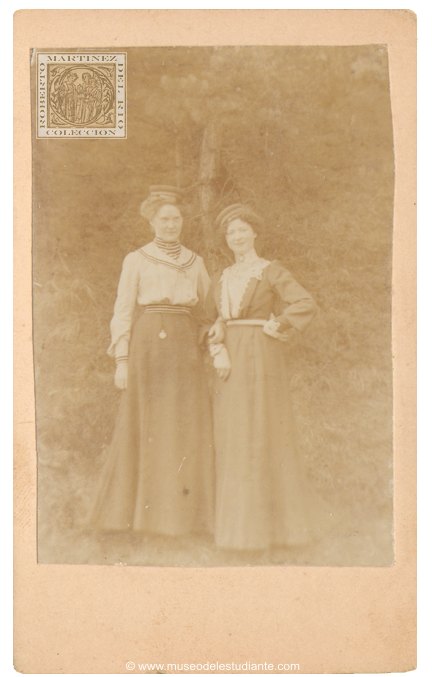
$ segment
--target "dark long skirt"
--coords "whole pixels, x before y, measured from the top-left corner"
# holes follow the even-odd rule
[[[239,549],[263,549],[273,546],[292,546],[306,544],[321,535],[324,529],[332,525],[332,514],[307,483],[302,460],[297,450],[295,425],[289,388],[290,375],[283,344],[263,333],[261,326],[227,326],[226,344],[233,368],[226,382],[215,376],[213,399],[214,409],[216,468],[216,502],[215,541],[219,547]]]
[[[98,528],[108,530],[126,530],[131,529],[174,536],[195,532],[213,533],[214,491],[214,459],[212,437],[211,406],[201,353],[197,343],[197,332],[194,319],[187,314],[143,313],[134,326],[130,346],[127,389],[123,392],[112,442],[89,522]],[[165,339],[158,336],[162,330],[166,335]]]

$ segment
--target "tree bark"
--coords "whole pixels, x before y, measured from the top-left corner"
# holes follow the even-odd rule
[[[176,183],[177,187],[181,188],[182,172],[182,161],[181,144],[181,140],[180,135],[178,131],[176,131],[175,148],[175,155],[176,177]]]
[[[208,250],[212,250],[214,246],[214,240],[212,224],[213,216],[212,211],[216,202],[217,198],[216,184],[215,180],[218,174],[219,158],[219,128],[215,119],[211,119],[204,130],[201,147],[199,171],[199,183],[200,211],[202,215],[202,228]]]

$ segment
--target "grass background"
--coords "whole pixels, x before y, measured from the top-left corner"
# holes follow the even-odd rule
[[[258,564],[387,565],[392,563],[392,442],[391,265],[394,165],[387,53],[381,45],[360,47],[244,48],[134,48],[128,50],[128,140],[35,139],[33,145],[34,204],[33,215],[34,344],[37,412],[39,561],[184,565]],[[217,210],[233,201],[247,200],[265,217],[266,230],[256,248],[263,257],[280,260],[317,301],[320,313],[303,336],[296,336],[287,347],[300,444],[314,488],[343,516],[338,534],[307,551],[249,554],[219,552],[210,541],[90,533],[81,529],[113,431],[119,396],[113,384],[114,364],[105,352],[110,342],[109,328],[123,256],[153,239],[138,211],[152,183],[173,183],[180,174],[183,187],[196,185],[204,130],[214,116],[219,123],[220,177]],[[190,216],[183,228],[182,243],[202,255],[211,274],[227,265],[229,252],[221,242],[210,254],[200,226],[198,191],[190,189]]]

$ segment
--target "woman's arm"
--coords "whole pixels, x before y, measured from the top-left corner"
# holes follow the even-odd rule
[[[292,327],[300,331],[305,329],[317,313],[317,305],[309,293],[299,284],[298,284],[289,271],[277,262],[273,262],[267,269],[268,278],[271,286],[287,306],[282,313],[274,318],[274,321],[279,324],[278,332],[282,332]]]
[[[211,281],[204,263],[203,258],[197,255],[198,276],[197,285],[197,293],[199,300],[200,304],[204,305],[211,286]]]
[[[124,260],[118,288],[117,297],[114,308],[114,314],[110,324],[111,332],[111,343],[108,349],[108,354],[115,357],[117,365],[115,380],[115,385],[123,390],[127,384],[127,368],[132,319],[138,293],[139,278],[138,263],[135,253],[130,253]]]
[[[207,344],[210,355],[213,359],[214,366],[218,374],[223,381],[228,378],[231,368],[231,366],[227,350],[223,342],[225,338],[225,324],[222,319],[218,315],[218,311],[215,299],[215,289],[219,276],[213,280],[207,294],[204,305],[203,322],[201,329],[201,333],[200,342],[202,342],[207,335]]]
[[[209,285],[207,288],[206,293],[202,307],[202,312],[199,325],[199,343],[203,343],[204,339],[208,339],[211,338],[210,343],[220,342],[224,340],[225,333],[224,329],[224,325],[222,322],[222,332],[218,332],[216,342],[213,330],[218,320],[218,311],[215,299],[215,287],[219,278],[217,277],[211,282],[209,278]]]
[[[199,299],[196,310],[196,318],[198,325],[198,343],[201,345],[204,341],[210,327],[213,321],[212,316],[211,302],[212,294],[212,284],[204,263],[202,258],[198,256],[197,259],[198,270],[197,293]]]

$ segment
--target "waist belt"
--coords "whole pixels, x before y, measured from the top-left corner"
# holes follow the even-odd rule
[[[146,313],[150,312],[160,313],[191,314],[191,309],[192,308],[178,305],[160,304],[152,304],[142,307],[142,312]]]
[[[236,319],[232,320],[227,320],[226,323],[227,326],[237,325],[258,326],[263,326],[265,325],[267,321],[263,319]]]

